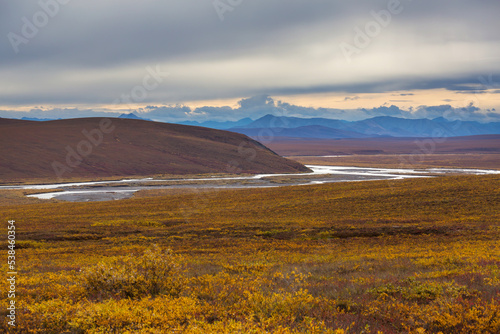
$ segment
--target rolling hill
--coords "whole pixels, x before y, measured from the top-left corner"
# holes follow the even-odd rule
[[[306,167],[296,162],[285,159],[261,144],[241,134],[207,128],[130,119],[107,118],[83,118],[40,122],[4,119],[0,119],[0,132],[2,164],[0,166],[0,182],[31,179],[62,179],[163,174],[238,173],[283,173],[308,171]]]

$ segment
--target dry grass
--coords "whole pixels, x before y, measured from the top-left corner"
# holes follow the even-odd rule
[[[3,206],[4,219],[15,219],[17,228],[19,273],[18,286],[18,332],[60,333],[65,332],[111,333],[116,332],[152,333],[157,332],[212,333],[436,333],[499,333],[500,326],[500,176],[452,176],[439,178],[328,184],[315,186],[262,189],[178,192],[111,202],[79,203],[51,203]],[[156,258],[161,262],[177,268],[175,278],[181,279],[183,287],[174,294],[153,292],[139,288],[141,281],[148,286],[155,282],[146,274]],[[111,295],[99,294],[87,284],[94,281],[108,284]],[[161,255],[149,256],[158,244],[160,253],[171,248],[176,255],[175,264]],[[108,277],[117,265],[112,286],[98,276]],[[126,286],[133,298],[123,297],[119,286]],[[141,258],[151,259],[143,266]],[[90,282],[85,273],[93,273]]]
[[[36,190],[31,190],[27,189],[25,190],[0,190],[0,206],[7,206],[27,204],[46,203],[49,201],[45,200],[41,200],[36,198],[27,197],[27,195],[34,194],[52,192],[56,192],[60,190],[54,189],[50,189],[46,190],[42,189]],[[50,202],[55,202],[55,200],[51,200]]]

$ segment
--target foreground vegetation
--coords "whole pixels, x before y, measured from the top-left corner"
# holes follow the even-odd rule
[[[232,190],[165,194],[161,192],[143,194],[128,200],[92,203],[43,203],[3,206],[3,220],[16,219],[18,278],[17,286],[18,318],[16,330],[10,330],[2,307],[2,331],[23,333],[361,333],[500,333],[500,176],[451,176],[442,178],[346,183],[266,189]],[[7,281],[1,280],[1,290],[7,291]],[[2,295],[1,305],[7,305],[6,295]],[[8,271],[2,262],[2,272]]]

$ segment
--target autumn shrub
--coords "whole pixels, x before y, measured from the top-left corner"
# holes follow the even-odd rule
[[[16,218],[19,227],[18,278],[16,282],[16,329],[7,324],[4,310],[0,309],[0,333],[260,333],[425,334],[500,333],[500,176],[463,176],[396,181],[389,189],[386,182],[349,183],[289,188],[285,191],[272,189],[255,189],[217,192],[185,224],[180,205],[193,198],[183,194],[109,202],[69,203],[50,203],[5,207],[7,216]],[[182,258],[156,246],[149,248],[154,242],[172,247]],[[0,281],[0,291],[8,291],[8,281]],[[5,306],[9,300],[4,293],[0,303]],[[0,263],[1,272],[7,272],[7,263]]]
[[[251,312],[254,316],[254,320],[258,322],[269,322],[271,319],[273,323],[284,323],[290,325],[296,322],[301,322],[306,316],[310,315],[313,308],[318,305],[319,302],[305,290],[299,290],[298,292],[292,293],[279,293],[265,294],[259,291],[252,293],[248,292],[245,294],[246,302],[250,308]]]
[[[136,300],[123,299],[119,300],[107,300],[102,302],[81,304],[77,307],[73,318],[67,323],[72,332],[91,333],[172,333],[179,332],[188,325],[192,318],[198,311],[199,305],[196,301],[188,297],[180,297],[176,298],[169,296],[159,296],[155,298],[148,297]]]
[[[74,316],[76,305],[69,301],[60,299],[52,299],[29,305],[26,309],[20,312],[19,317],[23,321],[19,321],[14,328],[9,328],[11,333],[63,333],[68,331],[69,329],[68,323]]]
[[[107,263],[102,262],[92,267],[83,270],[84,287],[90,297],[106,298],[139,298],[147,296],[167,295],[175,297],[179,295],[184,285],[184,281],[180,274],[179,264],[171,250],[162,250],[159,246],[155,245],[147,250],[140,257],[128,256],[124,256]]]
[[[448,295],[453,297],[469,293],[465,287],[450,283],[440,284],[436,282],[421,282],[411,277],[401,282],[401,285],[394,285],[390,283],[383,286],[377,287],[369,290],[369,292],[377,296],[385,294],[387,295],[400,297],[401,299],[423,303],[432,301],[443,295]]]
[[[427,327],[432,332],[440,331],[444,333],[455,333],[459,334],[466,333],[476,333],[493,334],[500,333],[500,304],[497,300],[485,301],[479,298],[471,300],[459,298],[453,302],[442,302],[432,309],[424,309],[425,313],[421,311],[421,318],[427,320]]]

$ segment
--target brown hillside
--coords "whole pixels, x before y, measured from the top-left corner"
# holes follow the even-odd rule
[[[0,119],[0,134],[2,163],[0,165],[0,182],[6,182],[25,179],[57,178],[62,179],[163,174],[236,173],[282,173],[308,171],[306,167],[298,163],[281,157],[259,143],[243,135],[229,132],[199,127],[125,119],[86,118],[40,122]]]
[[[500,135],[480,135],[473,136],[442,138],[372,138],[350,139],[308,139],[276,137],[271,143],[265,144],[272,150],[284,156],[312,156],[335,155],[362,155],[385,154],[419,154],[423,152],[433,154],[464,154],[483,153],[496,154],[500,153]]]

